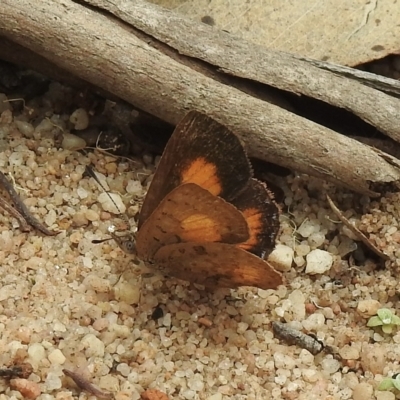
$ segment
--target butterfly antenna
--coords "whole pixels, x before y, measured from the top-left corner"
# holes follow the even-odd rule
[[[129,220],[126,215],[121,212],[116,203],[112,197],[109,192],[104,186],[99,179],[91,166],[87,165],[85,168],[85,175],[87,175],[93,178],[101,188],[108,196],[111,201],[114,205],[116,209],[120,212],[120,216],[126,224],[130,227],[130,223]]]

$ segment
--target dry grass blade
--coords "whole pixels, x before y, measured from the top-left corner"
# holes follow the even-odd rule
[[[353,234],[357,236],[357,238],[361,241],[372,251],[377,255],[384,260],[388,260],[391,258],[383,252],[374,245],[361,231],[350,222],[336,206],[333,202],[331,198],[327,194],[327,199],[330,206],[332,210],[335,214],[345,226],[349,228]]]

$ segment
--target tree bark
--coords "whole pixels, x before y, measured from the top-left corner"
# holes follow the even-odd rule
[[[243,41],[205,25],[186,20],[173,13],[140,0],[129,1],[85,0],[86,6],[70,0],[42,0],[33,6],[31,0],[2,0],[0,11],[0,35],[35,53],[59,69],[115,95],[127,101],[136,107],[174,124],[188,111],[192,109],[203,112],[230,128],[245,141],[250,155],[340,184],[367,195],[376,196],[379,184],[386,183],[398,184],[400,177],[400,161],[374,149],[299,116],[270,102],[285,105],[277,100],[271,100],[270,86],[319,99],[352,112],[393,138],[399,140],[400,101],[370,87],[318,67],[297,57],[269,50]],[[7,57],[2,52],[0,45],[0,57]]]

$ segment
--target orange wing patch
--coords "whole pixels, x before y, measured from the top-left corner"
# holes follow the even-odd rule
[[[209,191],[212,194],[216,196],[220,194],[222,190],[221,182],[217,174],[217,170],[216,165],[209,162],[204,158],[200,157],[192,161],[188,167],[181,172],[181,183],[194,183]]]
[[[184,183],[195,183],[228,201],[232,200],[246,185],[252,174],[251,166],[240,140],[228,129],[211,118],[196,111],[191,111],[179,122],[166,146],[147,194],[138,219],[138,226],[139,230],[165,196],[175,188]]]
[[[187,242],[196,242],[201,236],[203,241],[212,242],[217,242],[222,240],[222,236],[218,229],[215,229],[215,226],[219,224],[219,221],[213,219],[206,215],[202,214],[193,214],[181,222],[181,226],[183,233],[181,237],[182,241]]]
[[[136,240],[137,255],[143,260],[150,260],[155,253],[160,247],[170,244],[182,242],[206,242],[221,241],[234,244],[246,241],[249,237],[248,227],[242,213],[235,207],[219,197],[213,195],[207,190],[193,183],[188,183],[177,187],[167,195],[139,230]]]
[[[259,209],[254,208],[250,208],[242,211],[242,215],[243,214],[248,225],[250,238],[247,241],[241,244],[237,245],[239,247],[245,250],[250,251],[258,245],[259,241],[259,237],[264,227],[264,224],[262,220],[263,215]]]
[[[232,202],[242,213],[248,225],[249,231],[249,239],[243,243],[239,244],[238,247],[258,255],[262,254],[267,255],[272,251],[275,246],[276,237],[279,231],[279,217],[280,211],[278,206],[275,202],[272,195],[268,190],[264,184],[254,179],[250,179],[247,186]]]

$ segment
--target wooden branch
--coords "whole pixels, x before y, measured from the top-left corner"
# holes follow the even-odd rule
[[[373,149],[265,101],[268,86],[254,89],[254,80],[286,90],[305,94],[351,110],[393,137],[394,119],[400,109],[398,100],[358,83],[323,70],[283,53],[274,52],[245,42],[207,26],[188,21],[167,11],[140,0],[132,2],[90,0],[90,4],[107,9],[116,15],[121,12],[129,25],[101,11],[67,0],[43,0],[32,7],[30,0],[2,0],[0,11],[0,34],[22,46],[26,47],[77,77],[100,87],[129,102],[138,108],[175,124],[190,108],[204,112],[230,128],[248,144],[250,155],[341,184],[359,192],[373,196],[378,195],[375,184],[399,182],[400,166],[396,159],[386,157]],[[234,74],[247,79],[239,79],[230,74]],[[351,91],[356,91],[359,96],[352,96]],[[229,73],[217,71],[216,66]],[[384,115],[376,115],[377,109]],[[130,5],[130,10],[121,8]],[[187,53],[189,57],[178,53]]]
[[[303,58],[286,53],[268,51],[263,47],[256,45],[250,45],[246,41],[236,38],[222,31],[217,31],[206,25],[200,25],[190,20],[184,19],[177,14],[142,1],[128,2],[124,0],[83,0],[84,2],[109,11],[126,22],[176,49],[179,53],[205,61],[232,75],[253,80],[284,90],[309,96],[318,99],[335,106],[349,110],[381,131],[387,134],[395,140],[400,142],[400,132],[398,128],[398,122],[400,118],[400,101],[359,83],[331,73],[314,66]]]

